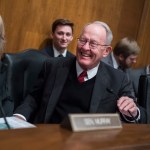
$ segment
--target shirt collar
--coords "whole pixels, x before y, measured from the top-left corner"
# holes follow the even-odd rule
[[[114,56],[114,55],[113,51],[111,54],[113,63],[113,67],[116,69],[118,69],[119,65],[116,60]]]
[[[98,69],[100,62],[97,66],[89,70],[87,70],[87,76],[85,80],[88,80],[92,78],[97,74]],[[83,71],[83,70],[80,66],[78,62],[76,60],[76,66],[77,76],[79,76]]]
[[[67,51],[67,49],[65,49],[63,53],[60,53],[54,46],[53,44],[54,57],[58,57],[60,54],[64,56],[62,57],[66,57]]]

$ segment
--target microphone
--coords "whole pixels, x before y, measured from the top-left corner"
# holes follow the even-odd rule
[[[0,110],[2,114],[4,121],[8,129],[12,129],[11,128],[6,118],[6,116],[2,106],[0,102]]]
[[[112,90],[114,89],[111,89],[107,88],[107,90],[108,92],[113,94],[118,100],[119,98],[119,96]],[[136,119],[131,113],[128,109],[128,112],[132,118],[135,122],[136,123],[138,123]]]

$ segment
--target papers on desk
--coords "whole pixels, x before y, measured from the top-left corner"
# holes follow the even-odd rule
[[[20,119],[16,117],[6,117],[8,123],[11,129],[26,128],[31,128],[36,127],[36,126],[32,124]],[[8,129],[6,124],[5,123],[4,119],[2,118],[0,118],[0,130],[4,129]]]

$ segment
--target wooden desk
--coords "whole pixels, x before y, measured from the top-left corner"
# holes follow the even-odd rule
[[[40,125],[39,124],[37,128],[23,129],[5,130],[0,130],[0,149],[3,150],[102,150],[150,150],[150,125],[143,125],[125,124],[122,129],[108,130],[102,130],[85,132],[73,133],[73,132],[66,129],[62,128],[58,125],[48,125],[44,124],[46,125]]]

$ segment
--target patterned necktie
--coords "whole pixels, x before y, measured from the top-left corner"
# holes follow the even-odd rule
[[[87,72],[85,71],[84,71],[78,76],[78,80],[80,83],[84,82],[84,78],[87,76]]]

